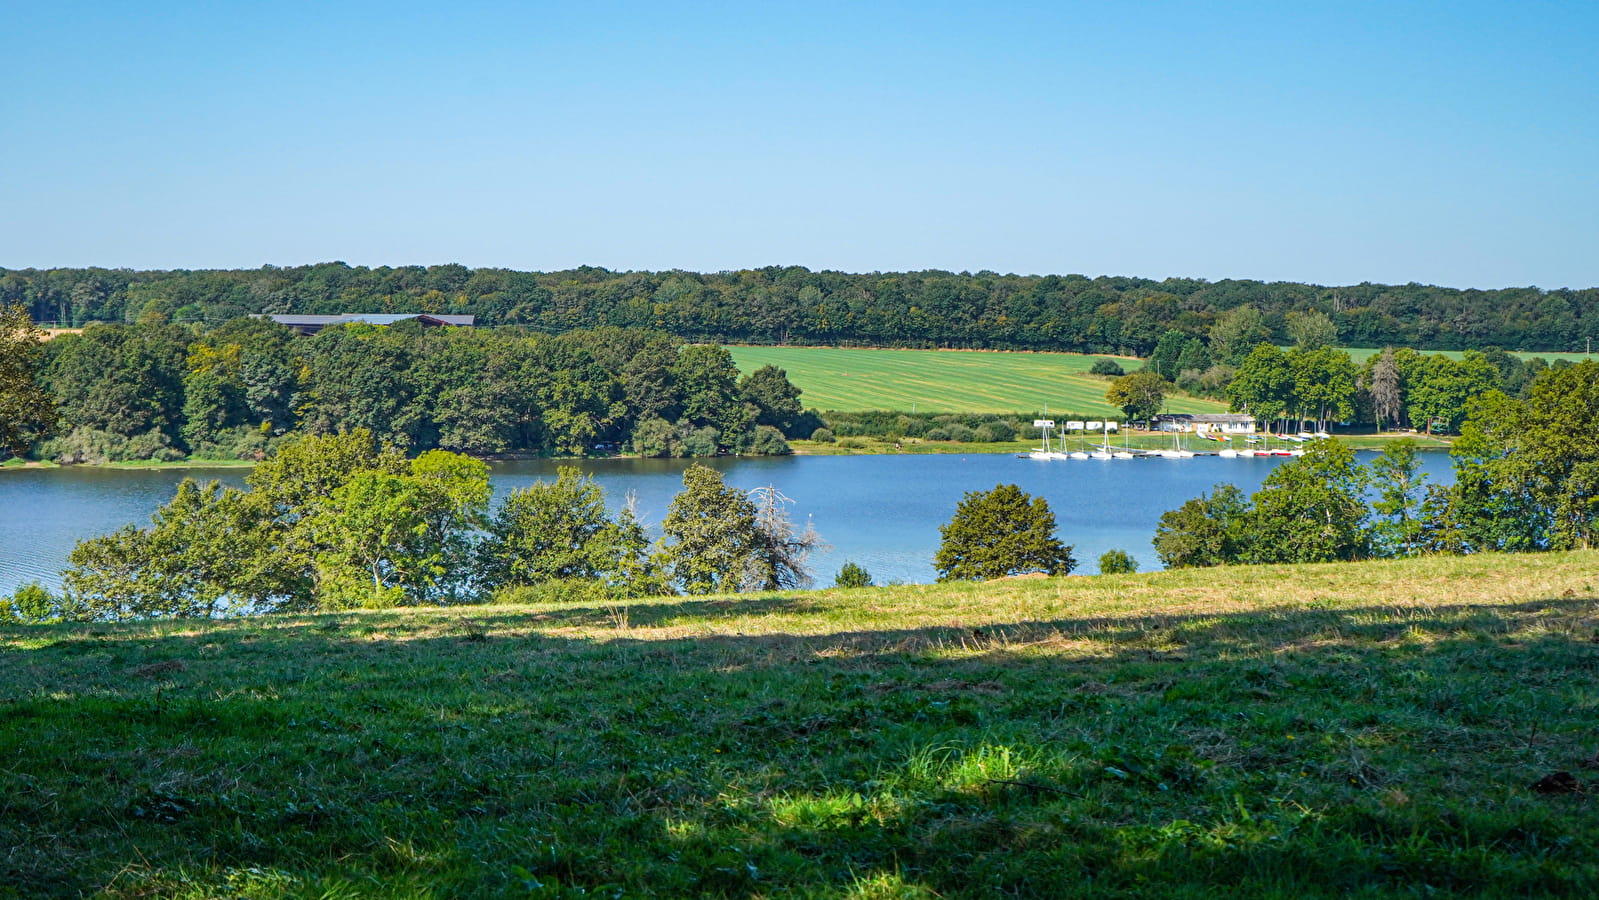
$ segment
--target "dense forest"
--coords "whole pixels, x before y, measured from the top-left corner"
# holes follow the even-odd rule
[[[787,438],[848,439],[858,436],[964,442],[1008,441],[1025,432],[1026,415],[819,412],[802,408],[801,390],[773,365],[740,374],[726,348],[692,343],[654,330],[605,327],[548,334],[525,328],[430,328],[412,320],[389,326],[342,324],[304,338],[267,319],[243,317],[216,325],[171,323],[152,313],[133,325],[96,323],[40,344],[21,306],[0,307],[6,319],[0,400],[0,458],[27,453],[68,464],[131,460],[264,459],[285,436],[364,429],[409,456],[440,448],[479,457],[526,454],[575,456],[615,452],[678,457],[789,453]],[[1473,399],[1493,390],[1520,397],[1546,365],[1498,350],[1466,351],[1460,359],[1392,347],[1358,365],[1343,351],[1323,345],[1334,325],[1315,311],[1289,317],[1297,343],[1285,352],[1267,341],[1258,311],[1245,306],[1226,314],[1205,339],[1168,331],[1139,371],[1114,380],[1121,366],[1104,359],[1108,399],[1135,420],[1158,414],[1169,391],[1211,395],[1266,422],[1369,425],[1456,432]]]
[[[688,341],[1055,350],[1147,356],[1167,331],[1206,336],[1229,312],[1247,306],[1259,311],[1270,340],[1288,344],[1292,316],[1317,311],[1335,324],[1337,345],[1362,347],[1405,346],[1431,350],[1501,347],[1510,350],[1575,351],[1599,334],[1599,288],[1463,290],[1416,284],[1325,287],[1300,283],[1055,275],[1029,276],[934,271],[854,274],[783,266],[728,272],[617,272],[591,267],[543,273],[446,265],[366,268],[337,262],[295,267],[205,271],[138,271],[114,269],[0,270],[0,303],[24,304],[37,322],[76,327],[91,321],[130,322],[158,315],[174,323],[219,323],[250,313],[428,312],[476,314],[483,326],[519,325],[554,334],[604,326],[657,329]]]
[[[95,324],[45,343],[38,354],[36,381],[54,405],[54,437],[39,446],[39,455],[66,463],[186,457],[261,459],[291,433],[327,434],[365,429],[386,445],[412,456],[436,448],[480,457],[532,453],[575,457],[621,445],[645,456],[712,456],[722,453],[787,454],[785,435],[808,436],[823,423],[801,409],[798,391],[775,366],[741,376],[725,348],[686,344],[661,332],[607,327],[549,335],[522,329],[427,328],[413,321],[385,327],[361,324],[328,328],[311,337],[298,337],[269,319],[239,318],[210,329],[153,320],[129,325]]]

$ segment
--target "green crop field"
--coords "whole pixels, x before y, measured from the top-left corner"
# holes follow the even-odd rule
[[[1121,414],[1103,398],[1110,379],[1087,374],[1094,361],[1108,357],[1055,353],[732,346],[728,347],[741,371],[747,373],[768,363],[785,369],[790,380],[804,391],[801,401],[810,409],[843,411],[890,410],[953,412],[1071,412],[1102,415]],[[1165,412],[1224,412],[1226,404],[1187,397],[1170,397]],[[1141,364],[1135,360],[1117,359],[1129,371]]]
[[[406,900],[564,898],[1295,898],[1598,897],[1599,690],[1599,551],[1528,556],[1479,555],[1351,564],[1254,567],[587,604],[417,609],[217,619],[0,628],[0,898]]]

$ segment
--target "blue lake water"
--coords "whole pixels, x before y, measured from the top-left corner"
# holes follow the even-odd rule
[[[747,490],[771,484],[795,502],[788,508],[795,522],[810,521],[830,548],[811,559],[818,586],[827,586],[844,562],[852,560],[867,569],[877,582],[930,582],[936,577],[931,563],[939,541],[939,526],[948,521],[964,494],[1009,482],[1046,499],[1056,514],[1060,539],[1073,545],[1079,574],[1095,574],[1099,555],[1118,548],[1136,557],[1142,570],[1160,568],[1150,543],[1161,514],[1225,481],[1252,493],[1282,458],[1037,461],[1006,455],[980,455],[836,456],[709,460],[731,486]],[[75,542],[129,524],[144,525],[185,476],[242,486],[245,472],[239,469],[135,470],[70,467],[54,469],[0,469],[0,595],[34,579],[54,588]],[[631,492],[645,524],[657,527],[680,483],[685,460],[618,459],[581,461],[520,461],[494,464],[492,479],[497,496],[555,474],[558,465],[578,465],[602,486],[612,507],[620,507]],[[1433,482],[1450,483],[1449,457],[1430,452],[1421,456],[1423,470]]]

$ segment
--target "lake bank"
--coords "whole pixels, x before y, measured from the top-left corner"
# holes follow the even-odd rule
[[[1039,445],[1037,439],[1000,442],[927,441],[919,438],[890,439],[862,436],[839,438],[831,442],[796,439],[788,442],[796,455],[912,455],[935,454],[997,454],[1024,455]],[[73,467],[118,470],[242,469],[252,468],[256,461],[196,458],[174,461],[131,461],[64,465],[51,461],[25,460],[15,457],[0,463],[0,471]],[[1448,451],[1453,439],[1409,433],[1392,432],[1380,434],[1334,435],[1332,439],[1349,445],[1352,449],[1380,451],[1398,439],[1408,438],[1416,442],[1420,451]],[[1112,439],[1113,449],[1129,446],[1133,449],[1167,449],[1174,440],[1169,432],[1132,432],[1130,440],[1122,433]],[[597,459],[644,459],[631,453],[598,457],[506,456],[486,458],[491,463],[530,460],[578,462]],[[1222,445],[1183,435],[1184,448],[1200,452],[1213,452]],[[1094,436],[1073,435],[1069,439],[1071,449],[1092,448],[1100,445]],[[758,459],[763,457],[720,457],[727,458]],[[1241,437],[1232,446],[1243,446]]]

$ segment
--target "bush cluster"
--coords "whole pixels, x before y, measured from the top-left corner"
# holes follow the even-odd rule
[[[827,440],[831,438],[870,437],[895,441],[909,438],[937,441],[990,443],[1013,441],[1030,431],[1032,415],[1020,413],[1007,415],[974,413],[962,414],[938,413],[916,413],[889,411],[867,411],[863,412],[828,412],[828,437],[812,436],[814,440]]]

